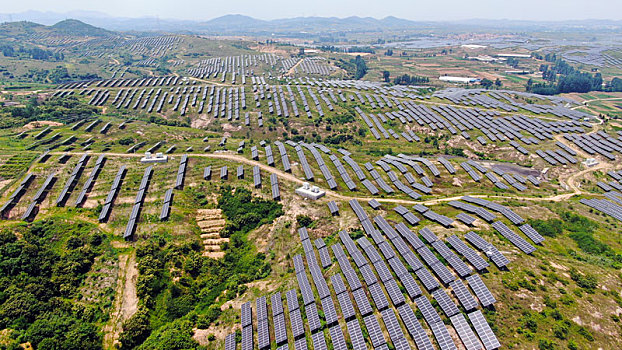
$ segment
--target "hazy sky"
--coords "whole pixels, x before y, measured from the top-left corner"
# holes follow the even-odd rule
[[[345,17],[354,15],[381,18],[389,15],[414,20],[448,20],[482,18],[491,19],[557,20],[580,19],[622,19],[622,0],[388,0],[156,0],[20,0],[18,1],[4,1],[0,9],[0,13],[16,13],[31,10],[60,12],[81,11],[97,11],[120,17],[152,17],[200,20],[206,20],[227,14],[243,14],[262,19],[270,19],[303,16],[328,16]]]

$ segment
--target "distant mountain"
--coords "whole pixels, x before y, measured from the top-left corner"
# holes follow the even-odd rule
[[[25,38],[34,34],[49,34],[61,36],[94,37],[106,37],[119,35],[113,32],[87,24],[78,20],[68,19],[59,22],[49,26],[27,21],[11,22],[0,24],[0,39],[5,38],[12,38],[14,39]]]
[[[528,31],[571,30],[615,30],[622,29],[622,21],[604,20],[586,20],[549,22],[537,21],[474,19],[470,20],[432,22],[414,21],[391,16],[380,19],[354,16],[345,18],[329,17],[300,17],[269,20],[263,20],[240,14],[227,15],[204,21],[181,20],[152,17],[129,18],[125,17],[114,17],[100,12],[88,11],[74,11],[66,13],[29,11],[16,14],[0,14],[0,21],[14,22],[19,21],[28,21],[50,25],[72,18],[109,31],[165,32],[207,34],[222,34],[233,35],[240,34],[255,35],[322,34],[340,31],[357,32],[376,32],[400,30],[434,29],[453,30],[495,29]],[[105,33],[84,28],[77,30],[94,35],[105,35]]]
[[[257,34],[264,33],[326,33],[340,31],[361,31],[365,32],[398,29],[415,28],[418,26],[418,22],[390,17],[385,18],[381,20],[369,17],[359,17],[355,16],[343,18],[331,17],[298,17],[265,21],[246,16],[238,15],[227,15],[197,24],[196,28],[202,30],[210,32],[225,33]]]
[[[49,27],[53,32],[60,34],[72,36],[106,37],[114,35],[114,33],[104,29],[96,27],[78,20],[72,19],[68,19],[59,22]]]
[[[247,30],[253,28],[260,28],[266,26],[269,22],[253,18],[248,16],[237,14],[231,14],[212,19],[208,21],[201,24],[200,25],[207,28],[220,29],[227,31],[232,30]]]

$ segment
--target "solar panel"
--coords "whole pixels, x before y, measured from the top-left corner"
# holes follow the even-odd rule
[[[258,321],[257,326],[257,336],[258,348],[261,349],[265,349],[269,347],[270,345],[269,327],[267,319],[262,320]]]
[[[438,322],[429,325],[434,335],[441,350],[457,349],[450,334],[447,329],[443,322]]]
[[[363,286],[362,285],[358,277],[351,266],[347,262],[347,268],[343,267],[340,262],[340,266],[345,277],[351,290],[355,291],[361,288]]]
[[[330,277],[333,288],[336,294],[339,295],[342,293],[346,292],[346,288],[342,278],[340,274],[336,274]]]
[[[451,282],[455,279],[454,275],[447,269],[447,267],[440,262],[437,263],[431,266],[431,268],[442,282],[443,284],[447,284]]]
[[[403,255],[403,258],[413,271],[416,271],[422,268],[423,268],[423,263],[411,252],[406,253],[408,254]]]
[[[294,344],[294,349],[297,350],[307,350],[308,348],[307,346],[307,342],[306,338],[300,338],[302,339],[297,339]]]
[[[461,240],[457,236],[453,235],[447,238],[447,242],[457,251],[462,255],[474,266],[476,270],[480,271],[485,269],[490,265],[486,261],[477,254],[474,250],[469,247]]]
[[[362,331],[358,320],[356,318],[351,320],[346,323],[347,329],[352,346],[353,350],[367,350],[367,346],[363,337]]]
[[[315,303],[311,303],[305,306],[305,312],[307,317],[307,321],[309,328],[312,333],[320,329],[321,328],[321,324],[316,304]]]
[[[360,314],[364,316],[372,313],[374,311],[373,310],[365,293],[363,289],[362,288],[356,290],[352,292],[355,302]]]
[[[290,312],[293,310],[299,309],[299,306],[297,294],[295,289],[293,289],[286,292],[286,296],[288,308]]]
[[[466,278],[469,285],[476,295],[480,302],[484,307],[488,307],[496,302],[496,300],[490,291],[487,287],[482,280],[479,275],[471,275]]]
[[[287,342],[287,334],[285,322],[285,317],[283,313],[272,316],[274,317],[273,318],[273,325],[275,334],[275,338],[274,338],[277,345]]]
[[[259,321],[266,320],[268,317],[266,296],[262,296],[256,299],[256,308],[257,318]]]
[[[424,318],[429,325],[434,324],[432,323],[442,322],[440,317],[430,302],[427,297],[423,296],[423,295],[415,299],[415,303],[421,312]]]
[[[272,314],[275,315],[282,314],[284,310],[283,309],[282,299],[281,294],[279,291],[271,296],[271,302]]]
[[[322,309],[324,313],[324,317],[326,322],[329,326],[338,322],[338,317],[335,308],[333,300],[331,296],[329,296],[322,299],[321,300]]]
[[[382,289],[379,284],[374,284],[370,286],[368,286],[368,289],[375,304],[378,310],[382,310],[388,307],[389,305],[388,301]]]
[[[324,332],[318,332],[313,334],[312,335],[311,337],[312,341],[314,350],[327,350],[327,347],[324,335]]]
[[[476,219],[469,215],[464,213],[460,213],[456,215],[456,218],[467,225],[473,225]]]
[[[434,348],[427,334],[417,319],[410,305],[405,304],[397,308],[399,314],[405,326],[407,331],[411,336],[415,342],[417,346],[418,350],[433,350]]]
[[[248,302],[241,305],[241,324],[243,328],[252,324],[252,311],[251,302]]]
[[[350,297],[348,293],[342,293],[337,296],[338,301],[340,305],[342,316],[347,320],[356,316],[356,313],[352,304]]]
[[[241,348],[243,350],[253,350],[254,346],[253,345],[253,328],[252,326],[242,327],[242,331]]]
[[[290,327],[291,325],[292,334],[295,339],[303,335],[304,335],[305,331],[304,326],[300,312],[300,308],[295,310],[290,310],[289,316],[290,318]]]
[[[387,241],[386,241],[379,244],[378,247],[382,253],[385,258],[387,260],[392,258],[395,257],[395,253],[393,249]]]
[[[236,350],[236,337],[235,333],[231,333],[226,336],[225,343],[225,350]]]
[[[376,284],[378,280],[372,269],[369,265],[365,265],[359,269],[360,272],[366,284],[369,286]]]
[[[473,326],[484,346],[488,350],[499,349],[501,345],[480,310],[476,310],[476,311],[469,313],[468,316]]]
[[[429,242],[427,243],[432,243],[439,239],[437,237],[429,228],[426,227],[420,230],[419,229],[419,233]]]
[[[382,311],[381,312],[382,318],[390,338],[394,342],[399,339],[404,337],[404,334],[398,321],[393,310],[391,309],[387,309]]]
[[[315,302],[315,299],[309,282],[305,273],[300,273],[296,275],[303,299],[304,305],[308,305]]]
[[[385,282],[391,279],[393,279],[393,276],[384,262],[385,261],[379,261],[374,264],[375,268],[381,281]]]
[[[406,301],[405,300],[404,296],[401,291],[395,280],[392,279],[384,283],[386,289],[393,304],[393,305],[397,306],[402,304]]]
[[[417,270],[416,269],[415,273],[420,281],[423,283],[424,287],[427,291],[431,291],[439,287],[440,286],[438,282],[431,274],[428,270],[424,268],[421,268]]]
[[[460,312],[459,311],[458,308],[443,289],[436,289],[432,294],[434,298],[438,303],[441,308],[447,317],[450,317]]]
[[[480,250],[484,252],[493,262],[496,265],[500,268],[505,267],[510,261],[495,247],[491,244],[486,241],[474,232],[470,231],[465,234],[464,238]]]
[[[433,254],[427,246],[421,246],[417,251],[421,257],[426,263],[428,266],[432,266],[435,264],[440,263],[439,259]]]
[[[466,311],[474,310],[478,306],[477,302],[464,284],[461,280],[457,280],[449,284],[452,290],[459,301]]]
[[[467,350],[481,350],[481,345],[477,337],[462,314],[456,314],[450,318],[451,323],[458,334],[462,342]]]
[[[377,319],[375,315],[368,315],[363,318],[366,327],[373,347],[378,347],[386,343],[386,341],[383,334]]]
[[[528,224],[523,225],[518,228],[528,237],[535,243],[538,244],[542,243],[544,241],[544,237],[541,236],[532,226]]]
[[[327,247],[325,246],[324,246],[317,249],[320,257],[320,261],[322,265],[323,268],[327,268],[331,266],[332,265],[332,261]]]
[[[335,350],[347,350],[347,347],[343,333],[339,325],[335,325],[335,326],[329,328],[329,333],[331,340],[332,344],[332,348]]]

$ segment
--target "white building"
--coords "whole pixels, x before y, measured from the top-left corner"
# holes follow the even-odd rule
[[[529,54],[524,54],[506,53],[501,53],[497,54],[498,57],[511,58],[531,58],[531,55]]]
[[[302,187],[296,189],[295,192],[301,196],[309,199],[316,200],[324,196],[325,195],[325,191],[320,190],[319,187],[315,186],[310,186],[308,182],[304,182]]]
[[[141,162],[144,163],[166,163],[168,160],[168,156],[164,155],[162,154],[164,153],[156,153],[156,155],[155,156],[150,153],[152,152],[146,152],[144,157],[141,158]]]
[[[463,84],[476,83],[480,81],[480,79],[476,78],[468,77],[464,77],[446,76],[442,76],[438,78],[440,79],[439,80],[452,83],[459,83]]]
[[[600,163],[594,158],[587,158],[586,160],[582,162],[586,167],[590,167],[598,165]]]

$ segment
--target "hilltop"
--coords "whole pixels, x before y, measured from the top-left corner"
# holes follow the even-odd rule
[[[59,22],[49,27],[51,31],[61,34],[72,36],[81,36],[100,37],[104,37],[114,35],[114,33],[110,31],[97,27],[91,25],[75,19],[68,19]]]

